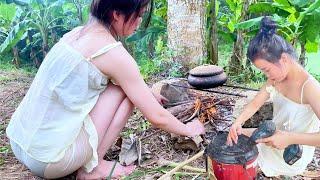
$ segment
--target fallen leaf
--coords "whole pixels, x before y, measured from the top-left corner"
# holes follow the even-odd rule
[[[198,151],[200,149],[200,145],[203,141],[203,140],[200,136],[196,136],[192,138],[188,137],[179,137],[177,142],[174,145],[174,147],[175,149],[188,150]]]
[[[137,160],[138,160],[138,164],[140,164],[141,158],[141,143],[140,139],[136,139],[133,135],[130,135],[130,137],[122,140],[121,151],[119,155],[119,158],[120,164],[124,165],[128,165],[132,164]]]

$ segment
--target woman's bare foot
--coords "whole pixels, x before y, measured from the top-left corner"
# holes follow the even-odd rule
[[[109,176],[111,172],[115,162],[102,160],[104,161],[100,161],[97,167],[96,167],[89,173],[85,172],[81,167],[77,172],[77,176],[76,179],[83,180],[90,180],[105,179]],[[134,171],[135,167],[134,165],[124,166],[123,166],[118,163],[117,163],[115,167],[111,176],[113,178],[119,178],[122,176],[126,176],[130,174]]]

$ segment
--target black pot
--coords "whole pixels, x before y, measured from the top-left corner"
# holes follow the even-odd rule
[[[227,80],[227,76],[223,71],[221,74],[208,76],[196,76],[189,74],[188,78],[188,82],[191,86],[202,89],[205,89],[217,87],[223,85]]]

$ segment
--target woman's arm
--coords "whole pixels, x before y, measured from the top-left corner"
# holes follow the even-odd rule
[[[100,68],[102,72],[111,77],[119,84],[127,96],[136,107],[141,110],[148,120],[155,126],[162,129],[176,134],[188,136],[192,136],[197,135],[204,132],[204,128],[203,125],[194,123],[189,125],[185,125],[178,120],[168,111],[161,106],[153,95],[148,86],[147,86],[139,72],[138,66],[134,60],[127,52],[123,47],[113,49],[106,54],[94,60],[95,65]]]
[[[235,121],[241,124],[242,124],[254,115],[269,98],[270,96],[266,89],[266,87],[270,85],[271,83],[268,81],[260,90],[254,98],[250,103],[246,105],[243,111],[238,117]]]
[[[264,103],[265,101],[269,99],[270,96],[266,89],[267,86],[271,84],[272,83],[268,81],[260,90],[254,98],[250,103],[246,105],[243,111],[237,118],[233,124],[230,128],[229,133],[227,139],[227,144],[232,146],[233,142],[237,143],[238,137],[238,135],[242,134],[242,126],[244,123],[246,121],[256,113],[261,107]]]
[[[266,144],[274,147],[279,149],[283,149],[289,145],[293,144],[297,144],[313,146],[320,146],[320,133],[297,133],[293,132],[277,131],[274,135],[268,138],[258,140],[257,142],[260,143],[266,143]],[[312,81],[306,84],[304,91],[303,97],[303,102],[310,105],[317,116],[319,120],[320,118],[320,85],[316,80],[312,80]]]

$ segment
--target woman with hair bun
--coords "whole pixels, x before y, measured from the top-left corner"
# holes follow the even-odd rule
[[[306,71],[297,61],[297,56],[293,47],[280,36],[276,34],[277,24],[268,17],[263,17],[260,30],[256,36],[251,40],[248,49],[247,56],[255,66],[263,72],[267,76],[268,80],[255,97],[245,108],[241,114],[235,121],[231,127],[228,135],[227,144],[231,145],[237,143],[238,135],[242,134],[250,136],[255,129],[242,128],[243,123],[256,113],[260,107],[270,98],[273,102],[273,121],[276,125],[277,131],[272,137],[257,140],[259,153],[258,158],[258,163],[263,173],[268,177],[281,175],[292,176],[302,174],[313,158],[315,146],[320,146],[319,120],[320,118],[320,83]],[[283,158],[283,149],[292,144],[298,144],[302,145],[302,157],[292,165],[288,165]]]
[[[50,179],[62,177],[77,171],[77,179],[106,179],[106,177],[116,178],[130,174],[135,169],[133,165],[123,166],[116,162],[107,161],[103,159],[106,152],[112,145],[126,123],[134,107],[138,108],[153,125],[169,132],[181,135],[192,136],[203,134],[204,130],[203,124],[197,120],[187,124],[183,124],[159,104],[166,99],[156,93],[152,93],[140,74],[136,62],[118,40],[118,37],[128,36],[136,30],[141,22],[143,15],[150,0],[92,0],[90,12],[90,20],[85,26],[76,28],[66,34],[62,38],[48,53],[37,73],[28,92],[13,115],[6,131],[13,151],[18,160],[29,168],[34,175]]]

